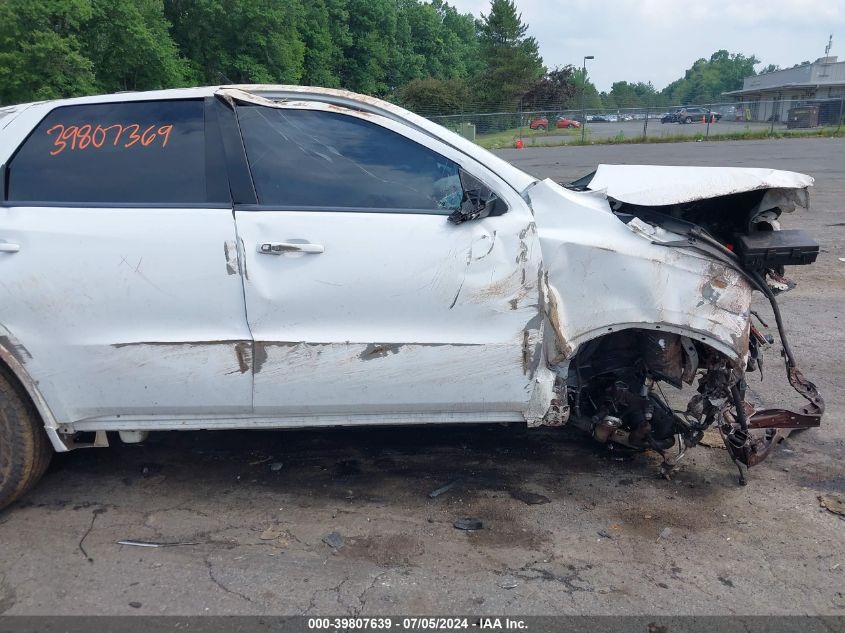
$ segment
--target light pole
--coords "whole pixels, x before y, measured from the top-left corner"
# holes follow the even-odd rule
[[[585,104],[586,80],[586,61],[595,59],[593,55],[585,56],[584,55],[582,69],[582,79],[581,102],[581,140],[582,146],[585,142],[586,125]]]

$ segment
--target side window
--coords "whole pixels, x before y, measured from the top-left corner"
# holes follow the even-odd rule
[[[447,214],[460,207],[463,195],[458,164],[401,135],[362,119],[334,112],[249,106],[238,106],[238,118],[259,203],[300,208],[335,208],[397,210],[416,210]]]
[[[66,106],[51,111],[26,139],[9,164],[7,198],[13,202],[124,203],[191,203],[222,202],[223,192],[217,179],[212,183],[208,183],[204,106],[203,100],[181,100],[177,101],[136,102]]]

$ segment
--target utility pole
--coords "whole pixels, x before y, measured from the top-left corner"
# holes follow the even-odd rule
[[[586,61],[595,59],[593,55],[585,56],[583,59],[582,70],[581,110],[581,143],[585,144],[586,125],[585,102],[586,83],[587,79],[586,74]]]

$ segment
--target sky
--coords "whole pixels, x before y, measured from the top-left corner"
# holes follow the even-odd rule
[[[650,82],[659,90],[683,75],[696,59],[706,58],[719,49],[756,56],[763,62],[756,70],[769,63],[788,67],[806,60],[813,61],[822,56],[832,33],[834,42],[830,53],[845,61],[845,0],[637,0],[514,0],[531,34],[538,40],[545,65],[550,68],[570,64],[581,66],[584,55],[594,55],[596,59],[587,61],[588,75],[599,90],[608,91],[613,81]],[[490,0],[446,0],[462,12],[487,13]]]

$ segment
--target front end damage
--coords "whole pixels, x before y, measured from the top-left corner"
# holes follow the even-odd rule
[[[546,271],[546,312],[549,330],[547,357],[557,375],[555,399],[544,423],[576,425],[601,442],[637,450],[653,449],[663,456],[662,474],[669,476],[686,451],[701,442],[707,429],[717,428],[744,484],[743,468],[759,464],[790,431],[818,426],[825,405],[815,385],[804,378],[793,356],[775,295],[794,286],[784,275],[784,266],[813,262],[819,247],[799,231],[780,231],[779,215],[806,204],[811,178],[788,172],[633,167],[633,180],[618,166],[593,174],[564,188],[549,181],[534,184],[526,193],[536,217]],[[752,291],[761,292],[770,303],[781,342],[787,381],[808,403],[798,411],[756,408],[746,400],[748,372],[763,372],[763,349],[774,342],[764,321],[751,308]],[[660,176],[674,188],[668,192],[654,192]],[[692,396],[681,396],[683,384],[696,388]]]

